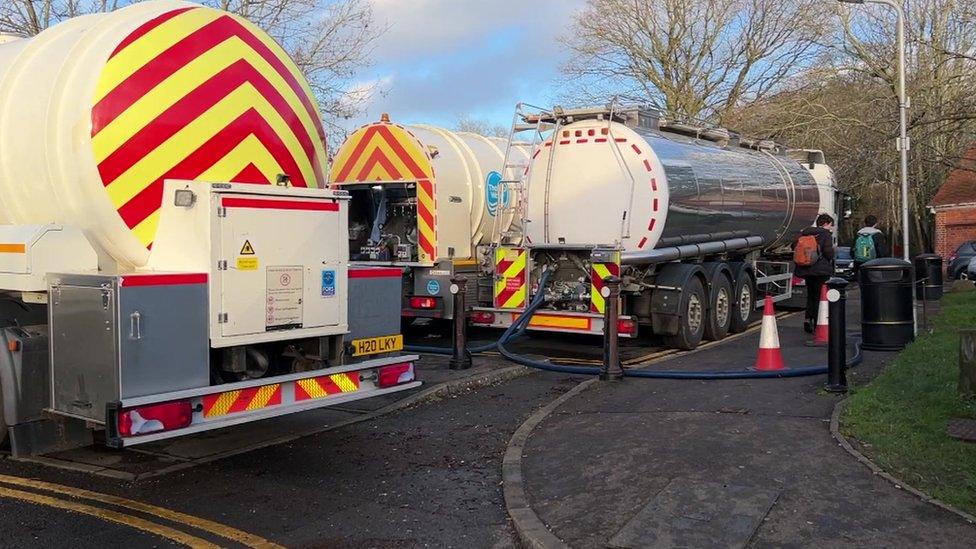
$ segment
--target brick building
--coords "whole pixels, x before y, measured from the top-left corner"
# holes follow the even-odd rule
[[[935,213],[935,252],[946,259],[966,240],[976,240],[976,146],[965,154],[957,167],[950,172],[946,181],[932,199],[931,207]]]

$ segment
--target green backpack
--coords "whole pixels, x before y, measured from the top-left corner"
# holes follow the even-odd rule
[[[859,234],[855,242],[853,255],[855,260],[860,263],[866,262],[876,258],[877,256],[873,235],[869,234]]]

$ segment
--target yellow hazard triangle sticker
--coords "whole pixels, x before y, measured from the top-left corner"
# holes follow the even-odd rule
[[[245,240],[240,252],[239,255],[254,255],[255,253],[254,249],[249,240]]]

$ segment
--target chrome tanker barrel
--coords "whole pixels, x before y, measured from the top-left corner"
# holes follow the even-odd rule
[[[639,263],[642,257],[657,257],[650,252],[656,248],[724,241],[770,250],[789,245],[801,229],[813,223],[822,205],[816,182],[807,169],[765,142],[747,148],[723,130],[703,130],[701,134],[659,127],[658,119],[640,111],[623,123],[596,118],[579,120],[558,129],[533,160],[527,184],[526,236],[529,243],[613,245],[623,248],[625,261]]]

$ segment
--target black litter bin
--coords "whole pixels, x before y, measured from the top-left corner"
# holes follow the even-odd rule
[[[913,265],[908,261],[892,258],[881,258],[864,263],[859,269],[859,283],[861,291],[861,311],[863,348],[874,350],[899,350],[914,339]]]
[[[916,256],[914,260],[916,287],[916,299],[920,300],[935,301],[941,299],[943,292],[943,262],[942,257],[936,254],[927,253]]]

